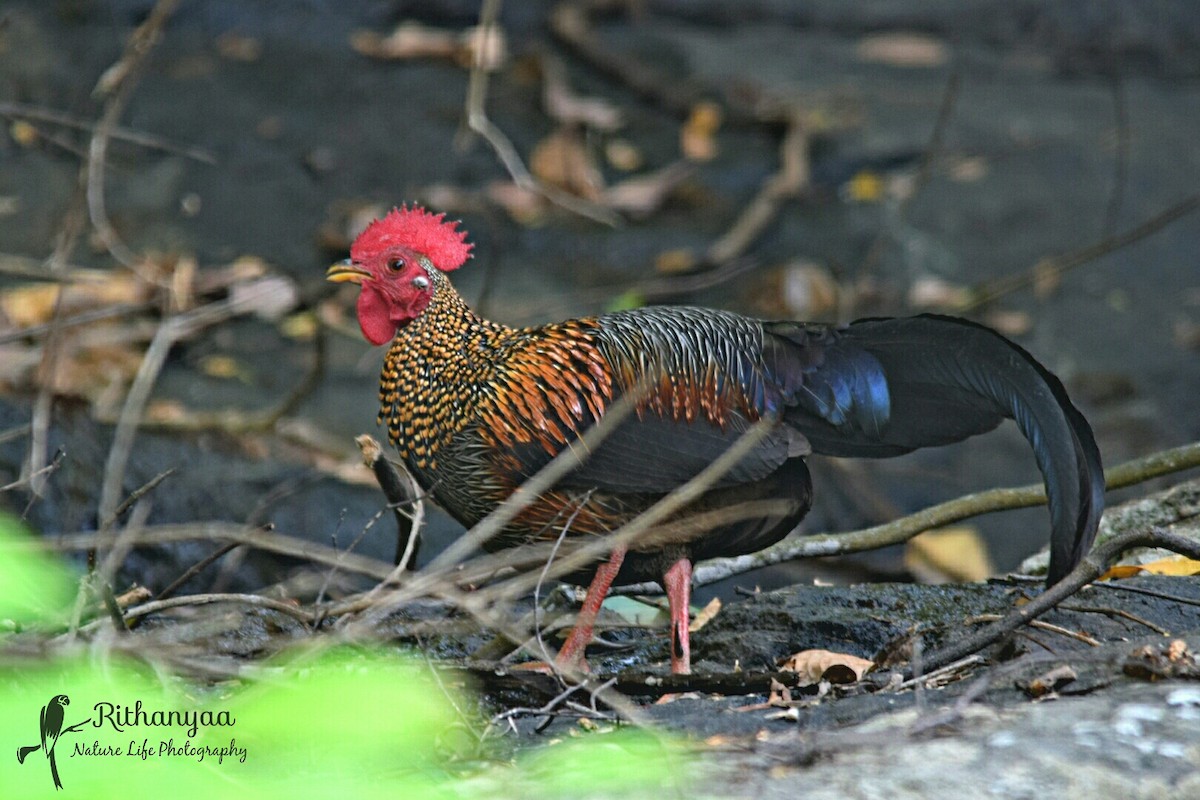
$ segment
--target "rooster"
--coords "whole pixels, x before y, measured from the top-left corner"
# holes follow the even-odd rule
[[[770,511],[750,519],[728,515],[718,526],[683,537],[618,546],[597,565],[574,629],[559,652],[558,663],[581,668],[600,605],[613,584],[658,580],[668,593],[673,673],[690,671],[688,616],[692,565],[695,560],[753,552],[779,540],[795,527],[811,506],[812,488],[804,457],[811,452],[838,457],[888,457],[981,434],[1012,417],[1030,444],[1046,486],[1052,523],[1049,583],[1058,582],[1090,549],[1103,506],[1103,470],[1091,429],[1056,378],[1026,351],[985,326],[946,316],[865,319],[843,326],[753,319],[723,311],[691,307],[649,307],[521,329],[508,328],[475,315],[446,275],[469,259],[472,247],[456,223],[418,207],[400,207],[374,222],[355,239],[348,259],[328,269],[328,280],[360,284],[356,313],[363,335],[375,346],[390,342],[380,379],[380,420],[416,482],[464,526],[473,526],[627,397],[635,410],[620,420],[581,465],[522,511],[486,547],[492,549],[547,539],[601,535],[616,530],[703,470],[762,419],[769,429],[729,471],[675,518],[770,499]]]

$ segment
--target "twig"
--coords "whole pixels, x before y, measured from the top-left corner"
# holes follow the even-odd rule
[[[1112,617],[1120,617],[1149,628],[1164,636],[1170,636],[1171,632],[1167,629],[1126,610],[1109,607],[1083,606],[1060,604],[1060,610],[1081,613],[1097,613]]]
[[[1119,74],[1114,73],[1110,78],[1116,136],[1113,170],[1113,185],[1103,222],[1102,234],[1110,237],[1114,232],[1118,220],[1126,189],[1128,174],[1128,160],[1130,145],[1130,123],[1123,81]]]
[[[737,258],[757,239],[776,217],[785,202],[802,194],[809,187],[810,175],[809,140],[804,114],[795,109],[789,118],[787,129],[779,148],[780,168],[764,182],[758,193],[727,232],[709,247],[704,260],[711,265],[723,265]]]
[[[0,487],[0,492],[4,492],[31,486],[40,479],[48,476],[59,469],[65,456],[65,451],[60,447],[52,458],[49,464],[30,474],[6,485]]]
[[[153,286],[158,282],[142,268],[139,257],[122,240],[107,215],[104,192],[105,166],[108,145],[118,120],[125,109],[140,78],[146,58],[161,38],[162,30],[178,5],[178,0],[158,0],[145,20],[130,36],[120,59],[103,74],[97,86],[96,93],[110,93],[102,116],[95,127],[88,147],[86,193],[89,217],[96,232],[110,254]]]
[[[172,608],[229,602],[271,609],[287,615],[307,624],[313,622],[314,614],[296,604],[257,595],[240,593],[204,593],[162,600],[155,600],[132,607],[124,612],[124,620],[130,620]]]
[[[101,530],[107,530],[139,500],[155,488],[164,480],[176,472],[175,468],[171,467],[153,477],[145,484],[130,494],[115,510],[112,517],[102,521],[100,526]]]
[[[913,202],[927,185],[933,173],[933,166],[942,151],[945,134],[959,95],[961,75],[956,64],[952,70],[943,92],[937,116],[928,142],[922,154],[916,178],[911,191],[898,202],[892,223],[901,225],[907,221],[909,210]],[[887,234],[887,229],[881,229],[864,256],[860,272],[866,273],[875,268],[884,252]]]
[[[1044,486],[1035,484],[1022,487],[997,489],[971,494],[937,505],[887,523],[851,532],[832,534],[826,533],[787,539],[753,554],[708,561],[697,567],[693,576],[694,585],[706,585],[756,569],[797,559],[841,555],[902,543],[923,531],[943,526],[985,513],[1041,505],[1046,502]],[[1200,443],[1192,443],[1126,462],[1105,471],[1106,487],[1113,490],[1200,465]],[[645,583],[617,588],[620,593],[656,593],[655,584]]]
[[[1200,208],[1200,194],[1194,194],[1124,232],[1108,236],[1093,244],[1065,254],[1042,259],[1032,267],[1022,272],[1002,278],[982,286],[971,301],[959,309],[959,313],[973,310],[990,303],[1003,296],[1032,284],[1040,278],[1058,276],[1144,239]]]
[[[538,193],[554,204],[578,215],[615,228],[622,223],[620,216],[607,207],[594,203],[538,181],[528,170],[510,139],[488,118],[485,106],[488,83],[488,73],[484,66],[486,46],[479,46],[474,51],[475,58],[470,73],[465,108],[466,122],[469,129],[484,139],[491,147],[515,183],[525,190]],[[496,28],[500,0],[484,0],[480,13],[479,29],[485,42]]]
[[[1093,584],[1094,587],[1107,590],[1118,591],[1140,594],[1185,605],[1200,606],[1200,600],[1141,587],[1132,586],[1122,582],[1110,582],[1106,581]]]
[[[156,599],[163,600],[173,596],[186,583],[213,563],[235,548],[242,546],[241,542],[229,542],[220,546],[207,556],[194,564],[173,581],[158,594]]]
[[[933,670],[980,650],[1048,611],[1102,574],[1110,561],[1126,550],[1140,546],[1165,548],[1194,559],[1200,559],[1200,543],[1160,528],[1153,528],[1147,531],[1132,531],[1112,538],[1099,544],[1061,581],[999,620],[971,633],[927,656],[926,669]]]
[[[1056,633],[1076,640],[1093,647],[1099,647],[1102,643],[1093,637],[1067,628],[1040,620],[1031,620],[1028,624],[1032,627],[1049,632]],[[964,620],[964,624],[969,625],[994,622],[1003,618],[998,614],[979,614]]]
[[[393,567],[386,562],[357,554],[343,552],[315,542],[234,523],[220,522],[200,522],[196,523],[145,526],[131,535],[130,544],[134,546],[154,546],[176,542],[201,540],[234,542],[240,545],[326,566],[333,566],[378,580],[386,579]],[[86,550],[90,548],[112,546],[117,538],[114,534],[79,533],[53,536],[41,540],[12,542],[8,547],[16,549]]]
[[[155,135],[120,127],[114,127],[108,132],[111,138],[121,140],[147,148],[184,156],[193,160],[212,165],[217,163],[216,155],[202,147],[175,144]],[[78,130],[95,131],[97,126],[93,123],[61,111],[16,102],[0,102],[0,115],[12,119],[24,119],[45,122]]]
[[[354,439],[359,448],[365,465],[372,470],[396,518],[398,534],[395,558],[397,580],[416,556],[420,544],[421,524],[424,518],[424,505],[417,486],[405,468],[403,476],[383,454],[383,448],[373,437],[363,434]]]

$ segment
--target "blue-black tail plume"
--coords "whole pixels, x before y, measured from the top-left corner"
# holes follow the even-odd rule
[[[1045,483],[1053,526],[1048,583],[1055,583],[1068,573],[1090,549],[1104,505],[1104,479],[1099,451],[1088,423],[1069,399],[1060,381],[1023,349],[992,330],[962,319],[932,315],[907,318],[861,320],[838,332],[825,347],[822,362],[805,370],[804,385],[810,389],[784,417],[808,437],[815,452],[836,456],[887,457],[924,447],[951,443],[995,428],[1005,417],[1014,419],[1032,448]]]

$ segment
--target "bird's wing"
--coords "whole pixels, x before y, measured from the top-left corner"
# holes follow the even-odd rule
[[[636,409],[606,432],[601,444],[587,453],[585,460],[561,485],[623,493],[663,493],[679,487],[718,458],[760,418],[778,412],[781,398],[761,360],[761,329],[747,319],[699,309],[661,309],[671,314],[628,313],[538,329],[511,352],[480,409],[481,429],[491,451],[501,454],[493,465],[514,485],[534,474],[562,450],[573,445],[622,398],[628,398]],[[752,483],[773,474],[789,457],[808,452],[802,436],[782,425],[768,433],[747,456],[716,483],[717,487]]]

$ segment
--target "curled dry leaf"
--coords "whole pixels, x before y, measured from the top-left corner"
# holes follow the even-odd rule
[[[1026,692],[1030,697],[1037,698],[1044,697],[1077,679],[1077,673],[1071,666],[1063,664],[1056,667],[1024,683],[1018,683],[1018,687]]]
[[[798,686],[808,686],[817,684],[823,680],[835,684],[846,684],[858,681],[875,666],[873,661],[849,654],[832,652],[827,650],[816,649],[797,652],[786,659],[780,667],[781,670],[795,672],[799,677]]]
[[[489,200],[503,208],[513,221],[525,226],[535,226],[543,221],[548,209],[547,200],[537,192],[520,186],[511,181],[494,181],[485,186],[485,193]]]
[[[502,67],[508,58],[507,40],[502,29],[495,27],[487,31],[477,26],[462,32],[431,27],[407,20],[385,37],[374,31],[358,30],[350,36],[351,47],[357,52],[368,57],[387,60],[406,60],[432,58],[449,59],[464,67],[474,67],[478,56],[480,66],[486,71],[495,71]]]

